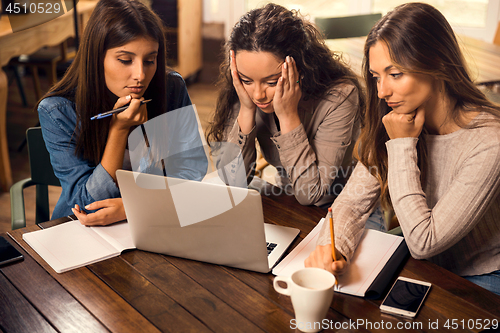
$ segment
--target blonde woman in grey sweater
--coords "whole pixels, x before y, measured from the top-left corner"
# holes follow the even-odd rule
[[[467,72],[465,62],[452,29],[441,13],[428,4],[410,3],[397,7],[378,22],[367,37],[363,67],[368,97],[365,121],[355,152],[359,161],[344,190],[332,206],[335,229],[336,250],[342,259],[332,263],[329,228],[323,228],[317,247],[306,261],[306,266],[318,266],[339,275],[345,270],[361,237],[367,218],[380,203],[385,210],[394,209],[412,256],[417,259],[427,259],[495,293],[500,294],[500,109],[494,105],[476,88]]]

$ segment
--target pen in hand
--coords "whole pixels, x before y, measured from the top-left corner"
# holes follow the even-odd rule
[[[113,114],[121,112],[125,110],[129,107],[129,104],[122,107],[115,109],[102,113],[99,114],[90,118],[92,120],[100,119],[113,115]],[[145,104],[151,101],[151,99],[147,100],[143,100],[140,104]]]
[[[328,209],[328,215],[330,227],[331,239],[332,257],[333,261],[336,261],[336,259],[335,242],[334,229],[333,223],[332,210],[330,206]],[[335,285],[338,286],[338,283],[336,278],[335,281]]]
[[[330,208],[328,208],[328,214],[330,227],[331,237],[332,256],[333,261],[336,261],[336,256],[334,240],[335,240],[333,224],[332,209]]]

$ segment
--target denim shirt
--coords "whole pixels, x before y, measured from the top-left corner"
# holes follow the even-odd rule
[[[38,111],[43,136],[55,174],[61,182],[62,191],[51,218],[54,219],[72,214],[71,209],[77,204],[82,208],[95,201],[120,197],[120,192],[116,183],[100,163],[96,165],[75,155],[76,140],[75,136],[76,120],[75,103],[65,98],[56,96],[43,99],[39,104]],[[167,112],[192,104],[183,79],[178,73],[172,72],[167,75]],[[130,164],[128,160],[128,151],[124,159],[124,169],[130,169]]]

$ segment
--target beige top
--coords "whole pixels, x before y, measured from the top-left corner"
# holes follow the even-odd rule
[[[500,269],[500,134],[498,126],[472,129],[461,129],[447,135],[427,135],[428,165],[427,179],[423,191],[420,182],[420,173],[417,163],[416,138],[405,138],[390,140],[386,143],[388,154],[388,177],[389,191],[393,205],[411,254],[415,259],[427,259],[461,276],[486,274]],[[380,191],[379,183],[362,163],[358,163],[342,194],[338,197],[332,206],[335,226],[336,247],[349,261],[363,232],[365,222],[373,209],[378,203]],[[322,245],[330,243],[329,228],[323,228],[318,244]]]
[[[282,135],[278,130],[273,114],[266,114],[257,107],[256,114],[256,125],[249,134],[243,136],[237,121],[239,110],[239,104],[234,105],[232,114],[228,120],[225,135],[226,141],[235,144],[241,149],[247,176],[253,177],[256,158],[256,146],[255,141],[257,137],[263,157],[272,165],[278,169],[277,182],[279,186],[286,187],[290,186],[297,200],[303,205],[331,203],[342,189],[341,184],[333,186],[336,176],[349,176],[354,167],[351,163],[352,149],[358,134],[358,130],[355,123],[358,106],[358,93],[356,88],[349,84],[342,84],[332,88],[322,99],[300,100],[298,108],[301,125],[290,132]]]

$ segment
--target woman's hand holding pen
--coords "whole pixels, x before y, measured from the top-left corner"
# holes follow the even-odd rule
[[[301,124],[298,112],[298,104],[302,95],[300,84],[300,78],[295,61],[292,57],[287,56],[282,66],[282,75],[278,81],[273,101],[273,105],[275,113],[279,120],[282,134],[289,132]]]
[[[87,213],[84,211],[77,205],[72,209],[73,214],[77,217],[81,224],[89,226],[102,225],[107,225],[116,222],[121,221],[126,219],[123,203],[121,198],[114,198],[94,202],[84,207],[87,210],[97,210],[93,213]]]
[[[117,170],[123,167],[123,159],[130,129],[133,126],[142,124],[147,121],[147,111],[146,104],[141,104],[142,99],[133,99],[130,95],[119,98],[114,107],[115,109],[123,106],[129,104],[128,108],[122,112],[113,114],[109,127],[107,140],[103,155],[101,159],[101,165],[113,179],[116,183],[116,170]]]
[[[113,110],[126,105],[129,104],[128,108],[122,112],[114,114],[112,117],[110,128],[115,128],[119,130],[126,130],[127,132],[133,126],[139,125],[144,123],[148,120],[147,115],[147,107],[145,103],[141,105],[141,101],[145,98],[138,99],[134,99],[129,95],[127,95],[118,99],[113,108]]]
[[[346,261],[337,249],[336,252],[336,256],[337,260],[333,262],[332,253],[332,249],[330,244],[325,245],[318,245],[305,261],[305,267],[316,267],[324,269],[330,272],[335,275],[342,275],[345,271],[348,265]]]
[[[390,139],[394,139],[408,137],[413,137],[418,138],[423,128],[425,121],[425,111],[423,108],[419,108],[409,113],[397,113],[396,111],[392,111],[385,115],[382,119],[384,125],[388,135]]]
[[[240,104],[240,111],[238,117],[238,123],[240,127],[241,132],[245,134],[249,133],[255,125],[255,118],[256,106],[252,100],[243,86],[240,79],[237,69],[235,55],[234,50],[230,50],[230,68],[232,77],[233,85],[237,93]]]

